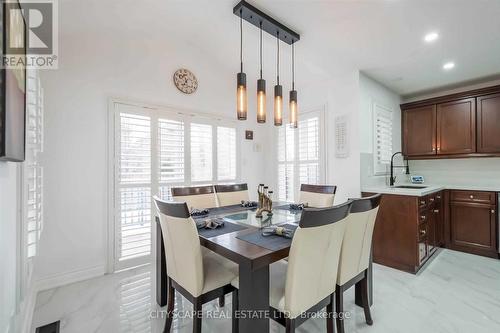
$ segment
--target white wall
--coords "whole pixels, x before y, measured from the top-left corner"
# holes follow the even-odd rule
[[[9,327],[13,332],[14,322],[14,317],[17,311],[18,295],[18,269],[17,265],[18,251],[19,226],[18,199],[19,194],[18,185],[19,178],[17,169],[19,164],[4,162],[0,162],[0,265],[0,332],[10,332]]]
[[[373,165],[373,125],[374,120],[373,115],[373,104],[376,103],[393,110],[393,152],[401,151],[401,110],[400,112],[401,97],[378,82],[361,73],[360,72],[359,83],[360,94],[359,98],[360,102],[360,126],[361,180],[362,186],[373,185],[384,185],[387,180],[387,175],[380,175],[374,176]],[[401,159],[398,158],[397,162],[402,163]]]
[[[37,277],[47,287],[105,272],[106,264],[107,198],[107,116],[108,98],[115,97],[158,105],[179,106],[185,109],[234,117],[235,93],[235,75],[217,70],[222,66],[206,56],[199,50],[179,39],[174,44],[167,39],[144,38],[136,39],[122,35],[112,39],[104,33],[98,37],[82,36],[76,40],[70,36],[61,35],[60,40],[59,70],[42,72],[42,79],[45,91],[45,149],[43,162],[45,173],[45,226],[37,268]],[[253,143],[260,143],[263,148],[267,140],[267,126],[258,126],[253,116],[241,128],[254,130],[254,141],[242,142],[242,180],[248,180],[252,189],[259,182],[268,181],[265,169],[265,150],[253,153]],[[197,76],[199,81],[198,91],[192,95],[185,95],[179,92],[172,83],[172,74],[180,67],[190,68]],[[253,96],[253,87],[249,86],[249,96]],[[251,102],[248,109],[253,110],[254,106]],[[66,31],[62,25],[60,32]]]

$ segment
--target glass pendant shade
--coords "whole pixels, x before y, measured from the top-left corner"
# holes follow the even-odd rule
[[[266,81],[260,78],[257,82],[257,122],[260,123],[265,123],[266,121]]]
[[[295,90],[291,90],[293,91],[290,91],[289,105],[290,113],[290,124],[293,128],[297,128],[298,126],[298,115],[297,96],[297,91]]]
[[[241,72],[237,74],[237,116],[239,120],[246,120],[247,118],[247,99],[246,78],[246,74],[242,72]]]
[[[275,92],[274,101],[274,125],[277,126],[281,126],[283,122],[283,101],[282,86],[277,84],[274,88],[274,94]]]

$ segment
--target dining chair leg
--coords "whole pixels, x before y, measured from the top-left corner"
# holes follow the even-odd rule
[[[175,303],[175,289],[173,286],[171,278],[167,277],[167,287],[168,291],[167,300],[167,315],[164,328],[163,333],[165,333],[169,332],[172,324],[173,318],[173,314]]]
[[[366,276],[358,283],[360,283],[361,291],[361,295],[362,301],[365,317],[366,323],[369,325],[373,325],[373,321],[371,315],[369,302],[368,295],[368,277]]]
[[[286,333],[295,333],[295,321],[296,320],[287,318],[286,321]]]
[[[336,302],[335,306],[337,314],[336,323],[338,333],[343,333],[345,332],[344,327],[344,317],[343,298],[343,294],[344,290],[342,286],[337,286],[337,291],[336,289],[335,296]]]
[[[220,296],[219,299],[219,307],[224,307],[225,303],[225,296]]]
[[[238,333],[239,331],[239,322],[237,316],[237,312],[239,307],[238,304],[238,290],[234,290],[232,293],[232,333]]]
[[[335,293],[333,293],[330,297],[330,302],[327,306],[326,310],[327,314],[326,318],[327,322],[327,333],[335,333],[334,322],[334,311]]]
[[[202,325],[202,305],[201,301],[197,298],[195,298],[195,300],[193,304],[193,333],[201,333]]]

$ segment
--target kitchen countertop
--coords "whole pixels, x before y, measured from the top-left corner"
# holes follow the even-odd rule
[[[398,188],[386,186],[363,186],[361,190],[362,192],[377,193],[389,194],[398,195],[419,196],[423,196],[447,189],[460,190],[488,191],[496,192],[500,192],[500,184],[496,185],[493,184],[489,185],[473,185],[451,184],[442,185],[424,184],[413,184],[419,186],[426,186],[425,188],[417,189],[410,189]],[[414,185],[412,184],[396,184],[396,186],[405,185]]]

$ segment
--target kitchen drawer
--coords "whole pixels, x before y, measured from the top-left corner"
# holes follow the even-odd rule
[[[460,202],[466,202],[483,203],[495,205],[496,203],[495,196],[495,192],[473,191],[465,191],[461,190],[459,191],[455,190],[451,192],[451,201]]]
[[[429,202],[429,198],[426,196],[422,196],[424,197],[420,197],[416,200],[418,200],[418,204],[419,208],[423,208],[427,207],[427,206]]]

